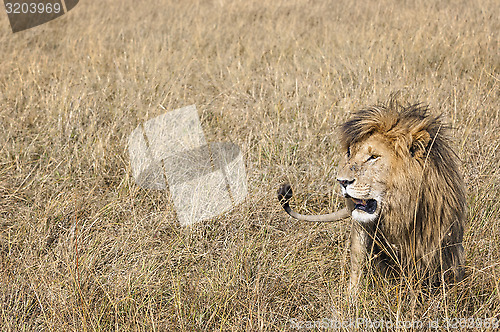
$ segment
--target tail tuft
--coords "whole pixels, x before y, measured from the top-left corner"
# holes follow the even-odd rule
[[[278,199],[282,205],[288,203],[288,201],[292,198],[293,194],[290,184],[286,183],[281,185],[277,192],[278,194]]]

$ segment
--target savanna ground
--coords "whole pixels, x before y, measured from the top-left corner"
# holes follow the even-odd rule
[[[500,56],[499,52],[500,10],[497,0],[447,1],[338,1],[330,3],[300,0],[278,1],[105,1],[82,1],[65,16],[31,30],[11,34],[6,14],[0,14],[0,330],[5,331],[23,330],[68,331],[121,330],[223,330],[269,331],[293,329],[301,321],[364,319],[391,321],[447,322],[457,318],[500,319]],[[363,282],[358,307],[349,307],[345,299],[349,270],[349,221],[327,224],[312,224],[294,221],[280,209],[275,194],[279,183],[288,179],[295,189],[294,207],[303,212],[326,213],[341,206],[335,175],[340,153],[335,129],[354,109],[384,101],[395,91],[404,103],[424,102],[450,122],[468,190],[468,221],[464,243],[467,261],[467,278],[459,285],[430,293],[421,292],[404,281],[392,282],[368,275]],[[247,200],[232,211],[187,230],[178,226],[169,194],[141,189],[132,180],[127,149],[127,137],[137,125],[166,111],[196,103],[208,141],[233,141],[244,151],[249,189]]]

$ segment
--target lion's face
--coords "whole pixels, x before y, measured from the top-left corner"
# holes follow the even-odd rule
[[[383,206],[391,174],[390,166],[394,163],[394,152],[386,138],[379,134],[373,134],[366,139],[345,148],[344,157],[340,164],[337,179],[340,183],[343,196],[353,204],[352,218],[357,221],[363,223],[368,223],[377,219]]]

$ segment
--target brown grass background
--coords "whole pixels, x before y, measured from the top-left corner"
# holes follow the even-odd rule
[[[104,1],[82,1],[65,16],[33,29],[12,35],[6,13],[0,16],[0,330],[93,331],[102,330],[171,331],[269,331],[294,329],[290,320],[352,319],[440,321],[442,328],[446,320],[500,318],[500,105],[500,7],[496,0],[443,1],[341,1],[330,2],[298,0],[278,1]],[[349,274],[348,221],[331,224],[309,224],[289,219],[279,207],[275,194],[278,184],[287,179],[295,188],[294,206],[302,212],[325,213],[341,206],[335,176],[339,156],[336,128],[355,109],[386,100],[395,91],[404,103],[423,102],[445,117],[452,126],[456,151],[461,159],[468,192],[469,213],[465,241],[468,277],[458,286],[427,294],[399,282],[392,282],[368,275],[364,279],[358,307],[349,308],[344,297]],[[247,200],[232,211],[190,229],[182,229],[176,222],[172,203],[167,193],[142,190],[131,179],[126,138],[138,124],[166,111],[196,103],[208,141],[230,141],[239,145],[245,155],[249,189]]]

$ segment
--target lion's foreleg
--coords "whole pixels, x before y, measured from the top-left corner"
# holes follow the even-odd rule
[[[367,253],[366,244],[367,239],[366,232],[357,222],[353,222],[351,229],[351,268],[349,286],[349,296],[352,298],[356,298],[359,290],[359,285],[360,279],[362,275]]]

